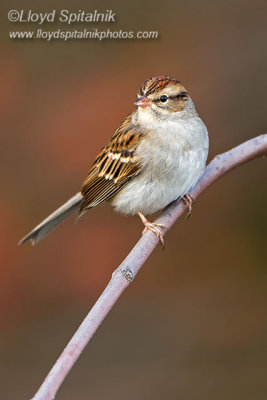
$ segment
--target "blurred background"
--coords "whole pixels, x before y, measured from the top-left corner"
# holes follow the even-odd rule
[[[109,281],[112,273],[140,237],[142,226],[138,217],[126,218],[115,213],[107,203],[92,210],[76,225],[71,218],[37,246],[17,246],[17,241],[52,211],[78,191],[97,153],[105,144],[124,117],[131,112],[139,85],[150,76],[168,74],[182,81],[194,100],[196,107],[210,134],[210,158],[266,130],[266,18],[267,4],[265,0],[218,0],[153,2],[148,0],[124,1],[50,1],[15,1],[1,3],[1,72],[0,117],[1,121],[0,172],[1,186],[0,211],[0,397],[5,400],[28,399],[34,394],[63,348]],[[105,321],[67,378],[57,396],[57,400],[112,399],[204,399],[263,400],[267,397],[266,238],[266,159],[257,159],[226,175],[199,198],[189,220],[180,219],[166,237],[166,249],[157,248]],[[53,10],[87,11],[112,9],[118,16],[115,24],[77,25],[70,28],[159,31],[157,40],[75,40],[69,41],[9,40],[10,30],[35,30],[37,26],[8,23],[7,13],[11,8],[46,12]],[[45,24],[42,29],[65,28],[59,24]]]

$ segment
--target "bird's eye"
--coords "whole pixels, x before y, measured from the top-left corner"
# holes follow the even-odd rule
[[[160,101],[162,102],[166,102],[168,99],[169,98],[165,95],[163,95],[160,97]]]

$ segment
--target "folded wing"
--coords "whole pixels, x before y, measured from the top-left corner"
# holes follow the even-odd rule
[[[105,146],[99,154],[90,170],[81,190],[83,198],[80,210],[81,214],[82,214],[88,209],[93,207],[115,195],[132,177],[140,173],[142,166],[141,162],[137,158],[135,152],[141,136],[137,129],[130,124],[130,117],[127,117],[111,138],[110,142]]]

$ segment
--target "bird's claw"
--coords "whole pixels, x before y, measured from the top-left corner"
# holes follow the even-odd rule
[[[145,226],[144,231],[143,229],[142,235],[147,231],[149,230],[156,234],[157,237],[161,244],[164,250],[165,245],[162,232],[161,233],[161,229],[163,230],[167,230],[167,228],[165,225],[157,223],[153,223],[149,222],[141,212],[138,212],[139,215],[142,221]]]
[[[182,199],[187,207],[188,211],[186,217],[187,220],[191,215],[192,211],[192,205],[194,201],[194,198],[188,193],[186,194],[182,197]]]

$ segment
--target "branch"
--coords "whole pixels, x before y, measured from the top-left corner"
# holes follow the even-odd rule
[[[64,350],[47,376],[45,380],[32,400],[53,400],[58,390],[66,376],[102,322],[124,290],[126,289],[144,263],[158,244],[158,239],[156,235],[148,230],[140,239],[119,267],[113,272],[111,280]],[[263,134],[248,141],[226,152],[215,157],[206,168],[203,176],[191,192],[191,196],[195,199],[216,180],[233,169],[251,160],[261,156],[267,155],[267,134]],[[168,230],[183,213],[187,209],[183,201],[176,201],[166,208],[155,222],[160,223],[166,226]]]

